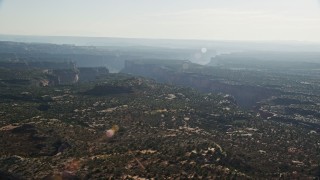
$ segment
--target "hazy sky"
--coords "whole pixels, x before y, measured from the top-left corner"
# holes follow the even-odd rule
[[[285,40],[316,41],[320,42],[320,0],[0,0],[0,34],[46,35],[98,36],[113,37],[161,38],[188,39],[231,40]]]

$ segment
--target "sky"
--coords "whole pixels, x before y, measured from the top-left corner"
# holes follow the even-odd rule
[[[278,41],[305,41],[320,42],[320,0],[90,0],[0,0],[0,34],[29,35],[71,36],[110,37],[146,38],[161,39],[192,39],[215,40],[248,40],[253,41],[257,40]]]

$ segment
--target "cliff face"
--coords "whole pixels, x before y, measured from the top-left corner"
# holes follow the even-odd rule
[[[76,68],[76,64],[73,62],[59,62],[41,61],[2,61],[4,62],[0,62],[0,67],[10,69],[23,69],[21,70],[30,69],[74,69]]]
[[[109,72],[107,68],[105,67],[81,67],[83,68],[71,69],[57,69],[53,70],[50,72],[53,77],[52,79],[54,83],[54,84],[59,85],[73,84],[78,82],[79,81],[92,81],[96,80],[96,78],[103,75],[107,75]]]
[[[271,96],[275,95],[279,93],[277,90],[261,87],[256,86],[242,85],[229,84],[215,79],[211,76],[193,73],[188,73],[181,71],[173,71],[159,65],[151,64],[144,65],[142,64],[137,64],[133,62],[126,63],[125,69],[122,72],[141,76],[155,79],[156,81],[170,84],[179,85],[195,88],[202,92],[210,92],[230,94],[235,98],[238,105],[244,108],[251,108],[256,105],[256,103]]]
[[[52,70],[51,74],[53,75],[53,80],[55,85],[60,85],[73,84],[77,82],[78,82],[79,78],[79,74],[77,70],[70,69],[66,69],[62,70],[58,69],[60,70]]]
[[[17,71],[15,70],[24,71],[30,71],[24,74],[34,74],[34,72],[38,72],[39,76],[32,81],[32,85],[41,86],[63,85],[76,83],[80,80],[81,81],[94,81],[98,76],[107,75],[110,71],[105,67],[85,67],[77,68],[75,63],[71,62],[57,62],[35,61],[26,62],[22,61],[4,61],[0,63],[0,67],[9,71]],[[21,76],[13,79],[25,79],[29,80],[28,76]],[[15,81],[16,83],[20,83],[16,80]]]
[[[78,68],[79,72],[79,81],[92,81],[96,79],[98,77],[103,75],[107,75],[109,72],[109,70],[105,67],[80,67],[82,68]]]

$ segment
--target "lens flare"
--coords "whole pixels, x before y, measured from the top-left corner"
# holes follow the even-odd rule
[[[118,130],[119,130],[119,126],[117,125],[113,125],[111,129],[107,130],[105,133],[108,138],[109,138],[113,137]]]
[[[204,55],[207,51],[207,48],[202,48],[201,51]]]
[[[110,129],[106,131],[106,136],[110,138],[114,136],[115,132],[114,130]]]

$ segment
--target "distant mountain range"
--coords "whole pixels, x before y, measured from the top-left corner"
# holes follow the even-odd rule
[[[224,41],[202,40],[189,40],[167,39],[152,39],[130,38],[97,37],[87,37],[65,36],[37,36],[15,35],[6,35],[0,34],[0,41],[30,42],[39,43],[66,44],[71,44],[85,46],[133,46],[156,47],[174,48],[189,49],[200,48],[215,49],[219,55],[219,53],[231,52],[240,51],[249,51],[253,50],[266,51],[315,51],[320,52],[320,44],[310,42],[290,41]]]

